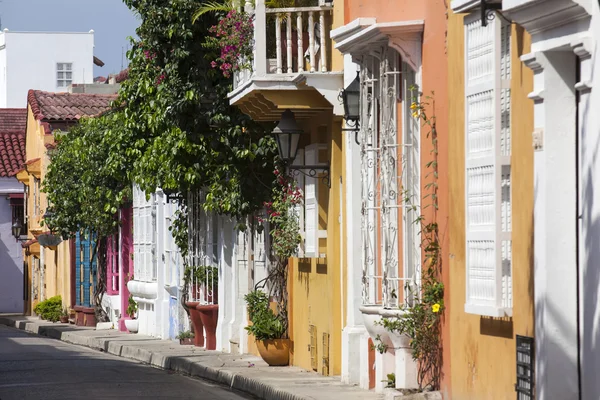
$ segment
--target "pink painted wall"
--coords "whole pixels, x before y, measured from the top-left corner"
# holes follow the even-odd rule
[[[124,321],[131,318],[125,314],[128,306],[129,292],[127,286],[128,276],[130,272],[133,272],[133,263],[132,259],[133,249],[133,216],[133,212],[131,207],[121,209],[121,226],[120,230],[121,242],[121,250],[119,259],[120,263],[119,283],[121,298],[121,317],[119,321],[119,331],[127,331],[125,327]]]

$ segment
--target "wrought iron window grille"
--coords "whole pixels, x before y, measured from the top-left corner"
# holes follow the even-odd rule
[[[515,385],[515,390],[517,393],[517,400],[530,400],[535,398],[535,349],[534,338],[524,336],[516,335],[516,370],[517,382]]]

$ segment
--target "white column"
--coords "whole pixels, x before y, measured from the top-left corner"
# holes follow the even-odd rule
[[[534,270],[536,381],[537,399],[572,399],[578,391],[577,350],[576,209],[576,140],[575,58],[571,52],[548,52],[523,56],[523,60],[534,72],[534,90],[530,95],[534,102]]]
[[[293,73],[293,62],[292,39],[292,13],[287,12],[286,17],[286,40],[287,52],[286,56],[287,60],[287,73]],[[300,34],[301,36],[301,31]]]
[[[266,35],[266,13],[265,0],[255,0],[254,38],[255,42],[254,51],[254,73],[258,76],[262,76],[266,75],[267,71]]]
[[[298,44],[297,54],[298,60],[297,59],[298,68],[298,72],[304,72],[304,62],[303,39],[303,25],[302,12],[297,12],[297,28],[298,36],[297,40]]]
[[[276,33],[275,31],[276,39],[276,71],[279,75],[283,72],[282,67],[282,62],[281,39],[281,19],[279,15],[280,14],[277,14],[275,20],[275,27]]]
[[[369,369],[373,367],[368,365],[368,344],[369,336],[364,326],[362,316],[359,310],[362,296],[361,236],[361,177],[360,146],[356,144],[355,133],[351,131],[346,131],[344,139],[344,149],[346,156],[344,179],[346,220],[345,232],[347,252],[345,256],[347,272],[346,283],[347,290],[346,297],[346,324],[343,329],[342,338],[342,382],[349,384],[357,384],[364,389],[369,389]],[[344,87],[348,86],[356,76],[357,65],[353,63],[350,55],[344,55]]]
[[[310,67],[310,72],[315,72],[316,57],[315,56],[315,32],[314,15],[314,11],[309,11],[308,23],[309,43]]]
[[[600,147],[600,119],[596,110],[600,110],[600,91],[592,89],[594,78],[600,76],[600,63],[594,61],[598,54],[592,54],[599,44],[590,37],[580,38],[570,45],[580,61],[580,75],[575,87],[579,95],[578,135],[579,139],[579,208],[577,212],[579,233],[580,332],[581,382],[581,399],[600,398],[600,381],[588,371],[595,370],[600,363],[600,353],[598,349],[598,339],[600,335],[600,300],[598,294],[600,282],[600,271],[598,267],[600,259],[600,247],[597,242],[600,237],[600,227],[597,223],[600,219],[600,184],[600,158],[598,154]],[[600,20],[596,20],[596,33],[593,37],[599,38],[600,28]]]

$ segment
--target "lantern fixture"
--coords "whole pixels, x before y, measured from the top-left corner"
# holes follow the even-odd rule
[[[11,230],[12,228],[12,234],[15,238],[15,239],[19,240],[21,236],[23,228],[23,226],[19,219],[17,219],[12,225]]]
[[[351,127],[343,129],[343,131],[351,131],[355,132],[355,141],[359,146],[358,136],[358,132],[360,128],[360,73],[357,71],[357,75],[353,81],[344,89],[340,92],[340,96],[344,109],[344,117],[347,125]]]
[[[43,214],[43,220],[45,224],[48,228],[51,233],[53,233],[53,229],[52,218],[54,217],[54,213],[49,209]]]
[[[297,156],[300,139],[304,132],[298,124],[292,111],[288,109],[282,115],[281,120],[272,132],[277,140],[279,155],[288,171],[290,175],[295,171],[309,177],[316,177],[320,172],[324,173],[322,180],[330,187],[329,172],[330,168],[329,164],[317,165],[292,165]]]
[[[343,103],[344,111],[344,119],[347,121],[352,122],[356,125],[358,124],[360,117],[360,81],[359,72],[357,72],[357,75],[353,81],[344,89],[342,91],[341,95]]]
[[[288,109],[283,113],[279,123],[272,132],[275,136],[278,144],[279,156],[286,165],[291,165],[294,161],[297,155],[299,141],[301,136],[304,132],[298,125],[292,111]]]

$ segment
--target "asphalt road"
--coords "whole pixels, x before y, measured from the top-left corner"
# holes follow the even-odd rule
[[[29,334],[15,329],[0,325],[0,400],[27,399],[114,399],[188,399],[217,400],[238,400],[251,398],[231,391],[218,385],[157,369],[132,361],[52,339]]]

